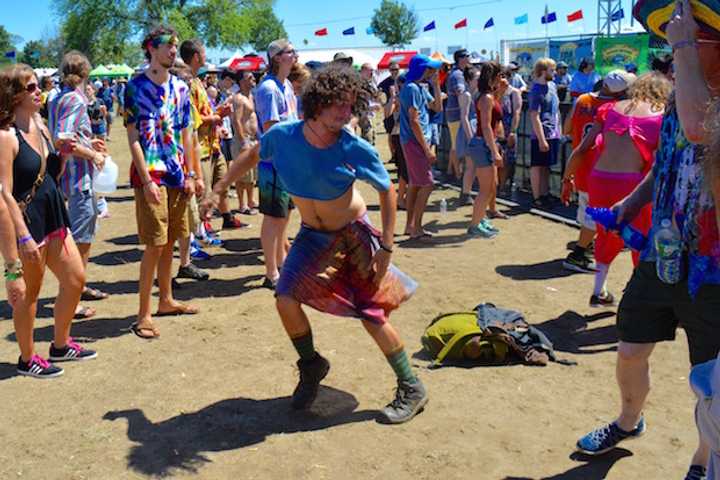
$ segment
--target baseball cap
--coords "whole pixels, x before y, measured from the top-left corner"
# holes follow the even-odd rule
[[[556,68],[568,68],[568,64],[567,63],[563,61],[559,61],[557,64]]]
[[[623,70],[616,69],[610,72],[603,78],[603,85],[612,93],[618,93],[626,90],[634,83],[636,76]]]
[[[457,50],[453,53],[453,57],[456,64],[458,62],[460,58],[469,57],[470,55],[467,49],[463,48]]]
[[[432,59],[425,55],[417,54],[410,59],[407,75],[407,81],[414,81],[420,79],[427,68],[439,69],[443,65],[442,61]]]
[[[274,41],[269,44],[267,49],[268,59],[272,58],[283,52],[290,44],[289,40],[282,38],[284,39],[279,39]]]
[[[519,69],[519,65],[518,63],[514,61],[510,61],[508,65],[508,67],[512,70],[517,70]]]

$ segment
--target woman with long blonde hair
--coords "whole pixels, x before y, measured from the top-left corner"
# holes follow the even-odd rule
[[[666,78],[656,73],[649,73],[640,77],[630,86],[628,99],[607,103],[599,108],[594,125],[571,156],[569,163],[573,161],[574,157],[587,151],[592,145],[596,145],[597,159],[589,178],[589,206],[610,208],[631,193],[651,169],[654,159],[654,152],[658,145],[663,114],[672,86]],[[598,223],[595,252],[596,262],[595,286],[590,299],[591,307],[614,305],[614,296],[607,290],[606,281],[610,264],[625,246],[617,232],[611,232]],[[631,223],[635,229],[647,235],[651,225],[651,208],[648,204]],[[632,252],[633,263],[637,267],[639,260],[639,252]]]
[[[55,362],[96,358],[96,353],[77,344],[70,336],[71,323],[85,282],[84,268],[80,254],[69,230],[70,223],[63,197],[54,180],[61,170],[61,161],[49,139],[50,135],[38,114],[42,106],[38,81],[32,69],[22,63],[0,70],[0,181],[3,195],[11,214],[18,242],[23,274],[27,289],[25,297],[13,305],[13,318],[17,340],[20,348],[17,370],[19,374],[40,378],[49,378],[61,375],[63,371],[36,353],[32,337],[38,297],[47,266],[60,281],[54,309],[55,323],[54,338],[49,351],[49,359]]]

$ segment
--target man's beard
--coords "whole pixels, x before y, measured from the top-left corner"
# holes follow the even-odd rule
[[[174,64],[174,60],[172,61],[165,61],[161,60],[159,62],[162,67],[168,69],[172,68]]]

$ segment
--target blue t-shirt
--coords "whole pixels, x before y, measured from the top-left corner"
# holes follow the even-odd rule
[[[101,99],[104,104],[109,112],[113,112],[113,94],[112,87],[102,87],[98,92],[97,97]]]
[[[456,122],[460,121],[460,108],[458,98],[467,88],[462,70],[458,68],[454,68],[449,75],[446,81],[448,97],[445,108],[445,117],[448,122]]]
[[[365,180],[378,191],[388,191],[391,185],[389,176],[376,150],[366,141],[343,129],[337,141],[332,145],[323,149],[317,148],[307,142],[303,133],[304,120],[276,124],[268,130],[261,140],[260,157],[264,160],[270,159],[286,190],[292,195],[322,201],[332,200],[339,197],[351,187],[355,180]]]
[[[557,139],[561,137],[560,123],[559,100],[554,82],[548,82],[547,84],[533,83],[528,95],[528,106],[529,111],[538,111],[546,140]],[[531,138],[536,139],[537,137],[533,129],[531,133]]]
[[[258,121],[258,133],[260,137],[264,132],[263,125],[269,121],[280,122],[298,120],[298,112],[295,94],[291,83],[286,78],[283,84],[274,75],[268,75],[256,89],[254,94],[255,110]]]
[[[579,71],[574,74],[571,83],[570,81],[569,91],[575,95],[592,92],[594,86],[601,78],[599,74],[594,71],[588,74]]]
[[[429,141],[431,136],[431,132],[429,120],[429,111],[428,104],[433,101],[433,97],[428,92],[415,82],[407,82],[404,86],[400,93],[400,139],[402,143],[406,143],[411,140],[417,141],[410,125],[409,112],[409,108],[414,108],[418,113],[418,118],[425,140]]]

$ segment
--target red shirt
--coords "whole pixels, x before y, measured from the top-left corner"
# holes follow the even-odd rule
[[[584,136],[590,129],[595,121],[598,109],[603,105],[610,102],[615,102],[616,100],[612,98],[603,98],[593,94],[589,93],[580,95],[577,99],[571,119],[572,131],[571,133],[573,150],[580,145]],[[594,166],[597,156],[597,150],[594,145],[590,150],[583,154],[581,163],[575,175],[575,185],[578,191],[584,192],[588,192],[588,177]]]

